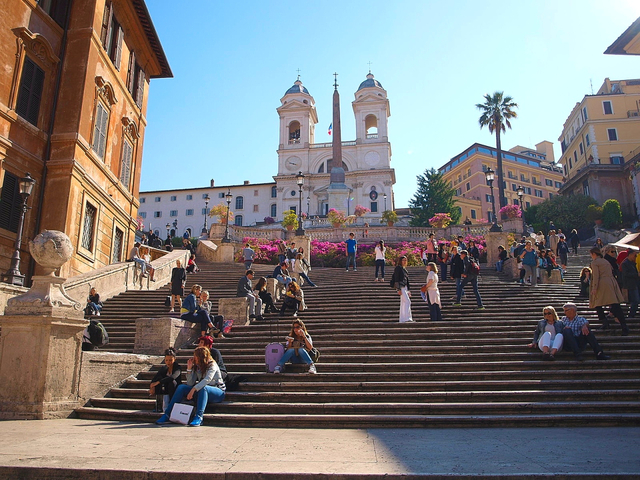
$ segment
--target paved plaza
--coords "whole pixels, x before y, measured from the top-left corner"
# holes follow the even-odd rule
[[[640,478],[640,428],[575,428],[483,429],[282,429],[158,426],[149,424],[63,419],[43,421],[0,421],[0,478],[89,478],[74,469],[110,470],[92,478],[155,478],[152,472],[184,472],[183,478],[191,478],[188,473],[211,473],[210,478],[250,478],[239,473],[288,473],[291,479],[307,477],[306,473],[370,475],[393,474],[434,476],[438,475],[507,476],[514,478],[557,474],[557,478],[567,478],[577,474],[589,474],[609,478]],[[22,470],[14,467],[43,467],[44,471]],[[52,476],[53,469],[70,469]],[[128,475],[118,474],[114,470],[134,472]]]

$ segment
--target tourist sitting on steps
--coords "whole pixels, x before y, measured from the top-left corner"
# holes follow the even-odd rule
[[[103,306],[102,302],[100,301],[100,297],[95,287],[92,287],[90,290],[87,302],[87,305],[85,309],[85,315],[90,316],[99,316]]]
[[[224,363],[223,358],[219,350],[213,347],[214,340],[210,335],[206,335],[199,338],[197,346],[200,347],[205,347],[209,349],[212,359],[217,363],[220,370],[222,374],[222,377],[226,384],[228,374],[227,369]]]
[[[155,412],[164,412],[166,409],[177,387],[182,383],[181,374],[182,370],[176,359],[176,352],[174,348],[169,348],[164,351],[165,363],[158,371],[152,380],[150,385],[149,392],[150,396],[156,396],[156,403]]]
[[[277,309],[274,303],[271,293],[266,291],[266,287],[267,281],[265,277],[261,277],[255,287],[254,291],[259,297],[261,299],[264,306],[264,313],[275,313]]]
[[[206,311],[207,315],[208,314],[212,324],[214,325],[210,332],[208,332],[216,336],[216,338],[225,338],[222,332],[224,324],[224,316],[220,315],[211,315],[212,303],[213,302],[209,301],[210,295],[208,291],[202,291],[198,299],[198,304],[200,309]],[[213,358],[217,361],[217,359]]]
[[[298,253],[296,256],[296,259],[294,267],[294,272],[299,274],[305,281],[309,283],[310,286],[315,287],[318,285],[314,284],[308,276],[308,273],[311,268],[304,258],[302,253]]]
[[[141,247],[140,250],[141,256],[145,263],[145,268],[147,272],[149,272],[150,281],[155,282],[154,276],[155,272],[155,270],[151,264],[151,262],[150,251],[148,247]]]
[[[170,422],[169,418],[174,405],[181,402],[184,398],[196,401],[196,409],[195,416],[188,426],[197,427],[202,424],[204,412],[208,403],[221,403],[224,399],[226,387],[220,369],[211,356],[209,349],[205,347],[199,347],[195,349],[193,357],[188,360],[187,367],[186,383],[178,386],[164,414],[156,422],[159,426]]]
[[[286,291],[280,311],[280,316],[284,316],[287,309],[293,309],[293,316],[297,318],[297,312],[304,310],[304,295],[302,290],[294,280],[288,286]]]
[[[598,343],[593,333],[589,327],[589,323],[586,318],[577,315],[577,307],[574,303],[568,302],[563,307],[565,315],[562,320],[565,327],[563,331],[564,341],[566,345],[574,354],[577,361],[583,361],[582,352],[588,343],[596,354],[596,360],[608,360],[610,357],[604,354],[603,350]]]
[[[555,360],[555,355],[562,350],[564,337],[563,333],[565,326],[563,322],[559,320],[556,310],[551,306],[547,306],[543,308],[543,318],[539,321],[534,334],[532,342],[527,346],[534,349],[537,345],[543,353],[543,360],[547,361],[551,361]]]
[[[200,324],[201,332],[201,336],[206,335],[207,328],[215,328],[209,316],[205,310],[200,308],[198,304],[198,298],[201,294],[202,288],[199,284],[194,284],[191,289],[191,293],[186,297],[182,303],[182,313],[180,318],[187,321]]]
[[[195,254],[191,254],[186,268],[186,272],[192,274],[199,272],[200,270],[195,261],[196,260],[196,256]]]
[[[308,333],[304,324],[301,320],[294,320],[291,330],[287,338],[287,343],[284,354],[274,369],[274,374],[280,374],[284,369],[285,364],[289,361],[295,364],[305,364],[309,365],[309,374],[316,374],[317,372],[315,365],[309,353],[313,348],[312,338]]]
[[[247,298],[249,309],[249,318],[255,318],[259,320],[263,320],[262,313],[262,301],[258,295],[253,292],[252,284],[252,280],[254,276],[254,271],[250,269],[245,272],[245,275],[240,278],[237,285],[236,297],[241,298]]]
[[[277,279],[279,283],[284,285],[286,289],[289,284],[293,280],[289,273],[286,262],[282,262],[277,266],[275,268],[272,277]]]

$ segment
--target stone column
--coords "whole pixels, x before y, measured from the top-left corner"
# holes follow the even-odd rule
[[[31,255],[44,270],[45,275],[32,277],[33,285],[27,293],[9,300],[4,316],[0,316],[0,384],[4,386],[0,391],[0,419],[41,419],[67,417],[78,405],[82,334],[88,322],[83,319],[83,306],[65,294],[63,284],[66,279],[54,275],[54,271],[64,264],[71,257],[73,250],[70,240],[63,232],[45,230],[30,243]]]
[[[487,264],[490,269],[494,268],[496,263],[498,259],[498,246],[503,245],[508,252],[509,247],[507,243],[508,236],[508,232],[488,232],[485,234],[485,238],[487,249]]]

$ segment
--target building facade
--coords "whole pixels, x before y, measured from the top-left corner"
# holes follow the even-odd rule
[[[150,78],[172,77],[171,71],[143,0],[6,0],[0,8],[3,20],[0,29],[0,61],[4,67],[0,73],[0,174],[2,178],[2,195],[0,201],[0,268],[5,271],[10,262],[20,211],[20,196],[16,181],[27,172],[37,181],[25,219],[21,270],[25,274],[29,264],[27,240],[44,229],[64,231],[70,238],[76,250],[73,259],[62,267],[61,276],[72,276],[124,259],[134,239],[138,206],[138,194]]]
[[[560,138],[562,153],[560,161],[563,167],[566,179],[560,193],[590,195],[601,204],[608,199],[618,200],[625,215],[635,215],[636,210],[627,164],[635,154],[640,145],[640,79],[612,81],[608,77],[595,95],[586,95],[574,108],[565,122]]]
[[[552,143],[544,140],[533,149],[519,146],[502,152],[505,195],[509,204],[519,205],[520,201],[517,192],[519,185],[524,188],[523,205],[524,209],[557,195],[562,185],[563,173],[561,167],[555,164]],[[498,196],[496,177],[493,195],[484,175],[489,167],[497,172],[497,153],[495,147],[475,143],[439,169],[444,178],[456,192],[456,201],[461,210],[461,220],[469,219],[473,222],[482,220],[493,221],[492,210],[492,203]],[[496,202],[496,215],[499,209]]]
[[[187,229],[194,235],[200,233],[204,222],[196,223],[197,212],[204,212],[203,196],[210,196],[210,207],[221,202],[226,206],[225,194],[229,192],[234,196],[230,205],[236,225],[252,226],[265,221],[266,216],[278,221],[282,220],[284,211],[301,209],[310,216],[325,216],[329,207],[329,188],[330,180],[329,163],[332,159],[332,143],[315,143],[315,129],[318,119],[314,98],[298,78],[281,99],[277,110],[280,120],[277,173],[273,183],[252,184],[246,179],[243,184],[215,187],[212,179],[210,187],[141,192],[140,216],[146,228],[164,232],[167,224],[178,220],[176,234],[181,235]],[[356,127],[356,139],[342,142],[342,167],[345,171],[345,183],[351,193],[340,209],[348,215],[354,214],[355,205],[362,205],[372,211],[364,216],[364,221],[379,223],[382,210],[394,208],[393,188],[395,173],[391,166],[391,147],[388,134],[389,100],[381,85],[370,72],[357,89],[352,105]],[[303,173],[302,202],[296,175]],[[194,208],[195,199],[201,202]]]

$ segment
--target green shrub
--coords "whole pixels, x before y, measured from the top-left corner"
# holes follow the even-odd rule
[[[618,201],[614,199],[609,199],[604,202],[602,209],[602,218],[604,227],[608,229],[613,229],[621,227],[622,223],[622,213],[620,205]]]
[[[602,220],[603,210],[603,208],[599,206],[595,205],[589,205],[587,209],[586,218],[589,222],[593,223],[597,220]]]

